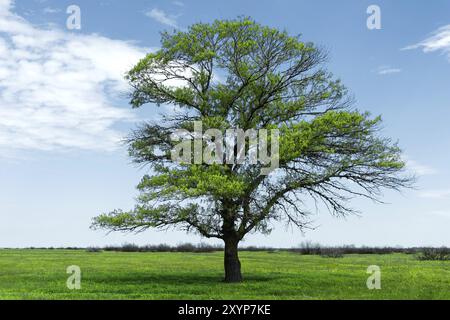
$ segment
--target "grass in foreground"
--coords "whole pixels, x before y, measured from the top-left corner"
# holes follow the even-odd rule
[[[90,253],[84,251],[48,250],[0,250],[0,299],[217,299],[450,299],[450,261],[417,261],[413,255],[399,254],[375,255],[348,255],[339,259],[303,255],[286,252],[242,252],[241,257],[245,282],[241,284],[226,284],[221,282],[223,265],[221,252],[209,253],[126,253],[112,252]],[[66,280],[70,275],[66,274],[67,266],[78,265],[82,271],[82,290],[70,291],[66,286]],[[370,265],[379,265],[382,273],[382,290],[368,290],[365,283],[370,275],[365,272]]]

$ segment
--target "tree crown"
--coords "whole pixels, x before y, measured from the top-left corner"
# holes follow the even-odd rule
[[[146,56],[126,75],[132,87],[131,104],[137,108],[149,103],[175,106],[175,111],[164,114],[160,123],[146,123],[129,137],[130,154],[136,163],[151,165],[152,173],[144,177],[138,187],[140,194],[136,208],[128,212],[119,210],[96,217],[93,226],[120,231],[140,231],[151,227],[160,228],[175,226],[188,231],[195,231],[206,237],[242,239],[247,233],[254,231],[268,232],[270,220],[284,220],[300,228],[306,227],[308,211],[306,197],[322,203],[335,215],[344,215],[354,211],[346,203],[351,197],[360,196],[378,200],[383,188],[398,190],[409,185],[412,179],[401,175],[404,165],[397,144],[379,134],[381,118],[352,109],[353,102],[344,86],[325,69],[326,54],[319,48],[283,31],[263,26],[248,18],[217,21],[211,24],[197,23],[184,32],[162,33],[162,49]],[[201,121],[205,130],[213,128],[223,131],[234,128],[279,130],[279,167],[268,175],[261,175],[262,165],[247,161],[241,164],[208,164],[174,163],[171,158],[171,151],[176,144],[171,137],[174,131],[180,129],[193,130],[194,121]]]

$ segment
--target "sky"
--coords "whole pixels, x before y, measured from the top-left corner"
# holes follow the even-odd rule
[[[418,176],[415,189],[400,193],[386,192],[383,198],[384,204],[376,204],[368,200],[354,199],[351,205],[362,212],[358,217],[334,218],[324,211],[312,216],[316,229],[303,232],[276,225],[271,235],[249,235],[243,245],[294,247],[307,240],[328,245],[411,246],[450,246],[450,127],[450,2],[446,0],[423,1],[363,1],[359,0],[329,1],[216,1],[90,0],[0,0],[0,247],[100,246],[126,243],[147,244],[195,242],[217,242],[175,231],[150,231],[140,234],[109,234],[89,229],[93,217],[117,208],[132,209],[137,193],[135,187],[147,170],[132,164],[121,141],[140,122],[154,118],[165,109],[150,104],[133,111],[126,98],[129,89],[123,77],[124,73],[147,53],[158,49],[161,30],[184,30],[192,23],[250,16],[260,23],[285,30],[294,35],[301,34],[305,41],[311,41],[329,51],[328,69],[343,81],[355,98],[357,108],[384,117],[383,134],[399,141],[410,171]],[[369,29],[367,7],[377,4],[381,13],[381,29]],[[68,28],[67,21],[71,14],[67,10],[72,4],[80,7],[80,29]]]

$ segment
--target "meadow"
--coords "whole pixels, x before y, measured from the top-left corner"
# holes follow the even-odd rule
[[[281,251],[269,252],[244,252],[240,254],[245,282],[238,284],[226,284],[221,281],[223,274],[223,252],[193,253],[106,252],[88,252],[84,250],[13,250],[5,249],[0,251],[0,299],[89,299],[149,299],[153,300],[182,299],[194,300],[201,299],[242,299],[246,300],[291,299],[450,299],[450,261],[420,261],[412,254],[397,253],[387,254],[348,254],[341,258],[325,257]],[[82,269],[81,290],[69,290],[65,284],[69,276],[66,272],[67,266],[76,265]],[[371,275],[366,273],[369,265],[378,265],[381,269],[381,290],[369,290],[366,285],[367,278]]]

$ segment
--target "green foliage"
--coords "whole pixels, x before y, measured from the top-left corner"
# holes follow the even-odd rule
[[[327,57],[318,47],[286,32],[260,25],[248,17],[234,20],[221,20],[210,24],[196,23],[187,30],[162,34],[161,49],[146,56],[126,75],[132,87],[131,104],[136,108],[149,103],[178,106],[178,112],[168,114],[158,123],[147,123],[137,130],[129,137],[130,154],[134,161],[150,167],[151,173],[143,178],[138,187],[140,195],[136,209],[126,212],[119,210],[95,218],[93,226],[119,231],[140,231],[150,227],[164,228],[172,226],[189,231],[196,231],[205,237],[230,238],[240,241],[251,231],[270,232],[269,223],[274,220],[284,221],[301,228],[307,226],[309,209],[304,205],[307,198],[325,204],[333,215],[345,215],[354,211],[346,204],[351,197],[365,197],[377,200],[384,188],[397,190],[409,186],[411,179],[402,175],[403,163],[398,145],[378,134],[382,118],[352,109],[353,102],[342,83],[323,67]],[[204,129],[216,128],[224,132],[228,129],[280,129],[280,167],[268,176],[261,176],[262,165],[246,162],[242,165],[197,165],[172,163],[170,155],[175,143],[169,138],[176,129],[193,129],[193,121],[202,121]]]
[[[450,249],[446,248],[426,248],[422,250],[422,251],[417,257],[418,260],[425,261],[450,261]]]

